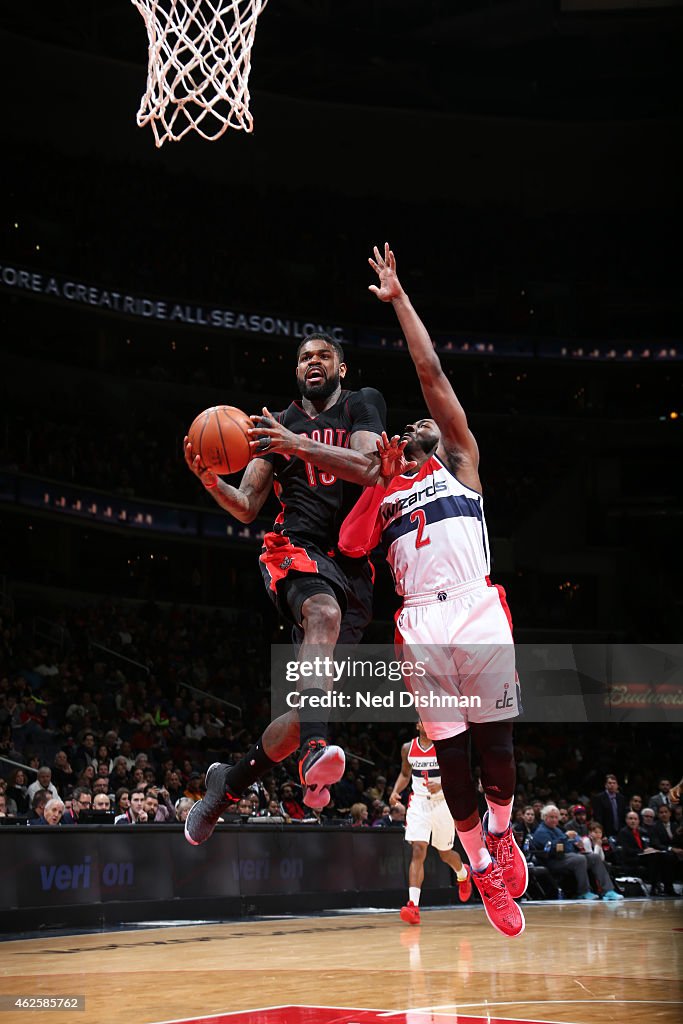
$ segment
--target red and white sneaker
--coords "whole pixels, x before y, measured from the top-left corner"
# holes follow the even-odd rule
[[[303,803],[314,810],[326,807],[330,800],[329,787],[341,779],[345,770],[345,755],[340,747],[328,744],[322,739],[312,739],[300,751],[299,772],[300,780],[304,788]]]
[[[468,865],[464,865],[467,875],[465,879],[461,880],[457,879],[458,891],[459,898],[461,902],[466,902],[470,899],[472,892],[471,870]]]
[[[510,825],[502,835],[498,836],[488,831],[488,811],[483,818],[483,832],[487,848],[493,859],[500,867],[510,896],[514,899],[519,898],[524,895],[528,886],[528,866],[524,854],[517,844]]]
[[[501,868],[496,863],[491,863],[484,873],[472,872],[472,878],[480,893],[486,914],[493,927],[503,934],[512,937],[520,935],[525,930],[525,919],[521,910],[511,897],[504,881]]]
[[[405,906],[401,908],[400,915],[402,921],[412,925],[420,925],[420,913],[419,908],[410,899]]]

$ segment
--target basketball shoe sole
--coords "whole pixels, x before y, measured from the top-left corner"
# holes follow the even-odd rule
[[[345,766],[345,755],[343,750],[335,745],[328,745],[320,741],[310,741],[308,753],[301,759],[299,767],[300,779],[304,787],[303,803],[311,809],[323,809],[330,801],[330,794],[329,787],[340,780],[344,776]]]
[[[189,812],[184,825],[184,834],[187,841],[191,844],[197,846],[207,841],[212,835],[219,817],[232,804],[237,802],[238,798],[231,798],[226,795],[226,789],[225,778],[230,766],[217,762],[208,767],[205,779],[206,793],[204,798],[194,803]]]

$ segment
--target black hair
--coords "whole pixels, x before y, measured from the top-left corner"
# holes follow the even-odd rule
[[[313,332],[305,336],[300,343],[297,349],[297,363],[299,358],[302,347],[308,342],[315,340],[320,340],[333,347],[337,354],[340,362],[344,362],[344,353],[342,345],[334,338],[325,332]]]

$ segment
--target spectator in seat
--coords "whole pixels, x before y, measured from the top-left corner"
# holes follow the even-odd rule
[[[670,849],[674,841],[675,829],[672,825],[672,818],[671,809],[668,804],[661,803],[657,810],[657,819],[654,823],[651,831],[653,842],[661,849]]]
[[[653,809],[656,813],[659,807],[663,804],[670,807],[673,802],[670,795],[672,786],[669,779],[664,778],[659,781],[658,788],[658,792],[650,798],[648,806]]]
[[[532,836],[538,824],[536,818],[533,806],[527,805],[522,809],[521,821],[517,822],[513,825],[513,830],[520,836],[520,846],[524,849],[524,842]]]
[[[158,795],[152,787],[147,787],[144,791],[144,797],[143,806],[146,813],[148,823],[160,823],[166,821],[165,807],[163,813],[160,814]]]
[[[5,779],[0,779],[0,798],[3,803],[3,809],[6,816],[16,817],[18,811],[16,803],[13,799],[7,797],[7,783]]]
[[[351,806],[351,815],[352,827],[368,827],[368,809],[365,803],[356,802]]]
[[[10,817],[14,817],[14,815],[8,812],[6,797],[5,797],[4,793],[0,795],[0,817],[5,818]]]
[[[600,897],[591,890],[588,875],[589,868],[602,892],[604,900],[622,900],[622,896],[614,890],[612,881],[603,861],[596,854],[586,852],[580,837],[567,835],[559,827],[559,810],[555,805],[549,804],[544,807],[541,813],[542,821],[532,837],[531,846],[539,863],[547,867],[557,883],[568,875],[572,875],[576,883],[578,898],[588,900],[596,900]]]
[[[201,773],[196,772],[192,772],[187,782],[183,795],[195,802],[202,798],[202,784],[204,777]]]
[[[111,803],[110,796],[105,792],[98,792],[93,795],[92,808],[93,811],[101,811],[110,812],[111,808]]]
[[[573,832],[582,837],[587,836],[589,831],[587,820],[587,811],[585,805],[577,804],[571,808],[571,817],[563,827],[566,834]]]
[[[92,793],[90,789],[85,787],[77,787],[72,794],[72,805],[71,810],[64,813],[62,820],[62,824],[67,825],[77,825],[81,811],[86,810],[90,810],[92,805]]]
[[[22,768],[15,768],[10,774],[7,781],[6,795],[9,800],[14,800],[17,808],[17,814],[28,814],[30,806],[30,799],[27,792],[28,788],[28,782],[26,774]]]
[[[164,822],[173,822],[175,819],[175,808],[168,791],[164,786],[159,786],[155,783],[147,787],[146,792],[150,792],[156,795],[158,802],[158,810],[156,820]]]
[[[56,825],[61,824],[61,819],[65,806],[59,797],[55,798],[49,796],[40,809],[40,813],[29,821],[29,825]]]
[[[273,797],[269,801],[266,808],[260,812],[260,816],[271,817],[284,817],[284,812],[277,798]]]
[[[130,791],[128,787],[121,787],[115,792],[114,811],[117,815],[125,814],[130,805]]]
[[[43,818],[43,812],[45,809],[45,804],[50,800],[58,800],[58,797],[52,797],[48,790],[39,790],[34,795],[31,803],[30,822],[36,818],[40,818],[42,824]]]
[[[650,832],[640,822],[636,813],[632,811],[626,815],[626,824],[618,833],[617,840],[621,848],[623,861],[627,868],[637,874],[648,879],[652,885],[651,895],[656,896],[661,894],[669,896],[675,895],[673,888],[673,863],[663,852],[658,850],[653,843]]]
[[[96,753],[96,759],[98,775],[106,774],[106,776],[109,776],[113,770],[113,762],[108,748],[106,744],[102,743],[98,745]]]
[[[239,801],[237,811],[238,814],[244,818],[252,816],[252,803],[248,796],[243,796]]]
[[[114,761],[113,769],[110,775],[110,789],[115,792],[121,787],[127,786],[129,772],[126,758],[122,756],[118,756]]]
[[[181,797],[176,801],[175,808],[175,820],[184,824],[190,809],[195,802],[186,797]]]
[[[38,768],[36,780],[28,786],[27,793],[28,798],[31,802],[37,790],[44,790],[48,791],[51,797],[56,799],[59,798],[59,793],[51,780],[52,776],[51,767],[43,765]]]
[[[635,811],[640,816],[643,809],[643,801],[642,797],[638,794],[633,794],[629,801],[627,810],[631,811]]]
[[[45,824],[49,826],[58,826],[62,824],[62,820],[65,810],[65,805],[60,798],[48,800],[45,806],[43,815]]]
[[[61,794],[65,795],[70,787],[72,787],[75,781],[75,776],[66,750],[59,750],[55,755],[52,772],[52,780]]]
[[[588,826],[588,833],[583,841],[586,851],[590,853],[595,853],[602,861],[606,860],[603,844],[604,840],[604,835],[602,827],[599,822],[591,821]]]
[[[619,785],[617,777],[612,773],[605,776],[605,788],[603,792],[597,795],[592,802],[593,808],[593,818],[601,824],[607,836],[616,836],[624,824],[626,809],[626,802],[624,796],[619,791]]]
[[[110,791],[108,777],[100,776],[95,778],[92,787],[93,797],[95,793],[109,793]]]
[[[290,783],[284,783],[281,789],[281,804],[286,815],[293,820],[302,819],[305,817],[304,809],[299,800],[295,797],[293,787]]]
[[[648,806],[642,809],[639,817],[642,828],[649,833],[651,833],[656,823],[657,819],[654,809]]]
[[[77,785],[78,787],[91,789],[96,777],[96,771],[93,765],[89,765],[78,774],[77,781]]]
[[[164,784],[169,794],[170,799],[175,803],[183,795],[183,788],[179,773],[174,769],[167,772],[164,780]]]
[[[558,894],[558,887],[553,877],[547,867],[537,863],[531,849],[531,833],[525,834],[518,829],[513,831],[514,839],[521,848],[527,862],[529,877],[529,883],[526,894],[527,899],[534,899],[538,898],[546,900],[556,899]],[[533,808],[529,809],[533,818]]]
[[[93,767],[93,776],[97,766],[96,747],[95,735],[91,732],[86,732],[83,736],[79,747],[77,748],[72,760],[73,769],[76,773],[80,773],[87,767]]]
[[[144,808],[145,797],[143,791],[135,791],[130,794],[130,804],[127,810],[115,819],[114,825],[126,825],[146,823],[148,819],[147,814]]]
[[[388,824],[384,827],[405,829],[406,811],[406,807],[403,803],[399,802],[391,807]]]

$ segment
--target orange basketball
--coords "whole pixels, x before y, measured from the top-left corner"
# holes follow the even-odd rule
[[[251,456],[247,431],[253,424],[247,415],[237,407],[223,405],[206,409],[195,418],[188,431],[188,437],[195,455],[199,455],[202,465],[218,474],[231,474],[243,469],[249,461]]]

